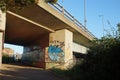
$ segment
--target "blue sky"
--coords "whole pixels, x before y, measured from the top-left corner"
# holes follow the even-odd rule
[[[106,30],[110,32],[112,32],[111,27],[114,27],[115,31],[117,29],[116,26],[116,24],[120,22],[120,9],[119,11],[120,5],[120,0],[86,0],[86,10],[87,22],[87,26],[88,30],[92,32],[97,38],[99,38],[103,36],[103,31],[102,18],[103,18],[104,27],[105,31],[104,29],[104,34],[106,34],[106,33],[105,29]],[[84,0],[58,0],[58,4],[59,3],[70,13],[79,21],[83,24],[84,24]],[[18,46],[16,47],[12,45],[5,44],[5,47],[9,47],[15,49],[15,52],[18,52],[22,53],[23,51],[23,47],[19,46],[21,47]],[[108,24],[108,20],[110,22],[111,26]],[[103,15],[103,17],[98,17],[100,16],[98,15]]]
[[[111,32],[111,27],[114,27],[116,30],[116,24],[120,22],[120,9],[119,11],[120,5],[120,0],[86,0],[86,10],[87,22],[87,26],[88,30],[92,32],[97,38],[99,38],[103,36],[103,30],[102,17],[99,17],[99,15],[103,15],[104,30],[104,34],[106,34],[107,31]],[[62,4],[67,11],[69,12],[84,25],[84,0],[58,0],[60,4]],[[109,21],[112,26],[109,25],[108,22]]]
[[[23,52],[23,46],[14,45],[8,44],[4,44],[4,47],[10,48],[14,50],[14,53],[18,53],[22,54]]]

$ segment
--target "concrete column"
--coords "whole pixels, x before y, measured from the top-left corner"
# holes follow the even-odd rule
[[[5,31],[6,19],[6,13],[1,11],[0,9],[0,31],[3,32]]]
[[[4,33],[0,32],[0,67],[1,69],[2,59],[2,52],[3,40],[3,34]]]
[[[69,63],[73,61],[72,47],[73,39],[73,33],[70,31],[66,29],[64,29],[62,30],[57,31],[54,33],[50,33],[49,38],[49,48],[48,46],[47,50],[45,54],[46,56],[45,60],[46,58],[45,62],[46,60],[46,68],[52,68],[50,67],[61,68],[66,68],[69,64]]]
[[[2,59],[2,53],[3,41],[4,40],[3,37],[4,39],[3,34],[5,31],[6,18],[6,13],[3,13],[0,9],[0,67],[1,69]]]

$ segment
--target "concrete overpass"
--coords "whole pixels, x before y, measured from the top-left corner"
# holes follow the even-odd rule
[[[5,43],[6,43],[25,46],[24,47],[23,61],[29,61],[33,64],[40,67],[47,68],[56,67],[65,68],[71,64],[73,60],[73,52],[76,52],[85,54],[90,45],[91,45],[89,41],[94,39],[95,37],[80,23],[71,15],[58,4],[54,5],[51,5],[44,2],[44,0],[39,0],[36,4],[28,6],[21,10],[18,10],[10,9],[10,11],[7,11],[6,16],[6,25],[5,34],[3,34],[3,36],[5,35]]]

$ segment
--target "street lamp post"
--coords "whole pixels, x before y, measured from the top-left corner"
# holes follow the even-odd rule
[[[104,16],[102,15],[100,15],[98,16],[102,18],[102,24],[103,34],[103,38],[104,36]]]

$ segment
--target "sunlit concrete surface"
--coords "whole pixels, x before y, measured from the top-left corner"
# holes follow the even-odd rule
[[[2,64],[2,69],[0,71],[0,80],[64,80],[64,78],[63,77],[59,77],[49,71],[47,71],[39,68],[24,66],[14,65],[6,64]]]
[[[90,41],[94,39],[96,37],[90,33],[85,26],[84,26],[79,22],[72,16],[67,11],[66,13],[68,14],[62,13],[60,11],[54,8],[53,9],[53,5],[51,5],[43,0],[36,0],[39,1],[35,4],[28,6],[27,6],[20,10],[14,9],[13,8],[6,12],[6,16],[4,16],[6,20],[6,22],[1,22],[5,24],[5,31],[3,31],[3,39],[1,39],[2,45],[4,42],[6,43],[24,46],[23,58],[23,61],[27,61],[31,63],[28,63],[46,69],[54,67],[59,68],[67,68],[70,66],[68,65],[73,65],[73,53],[78,52],[76,53],[85,54],[87,53],[87,51],[91,45]],[[59,4],[55,4],[56,6]]]

